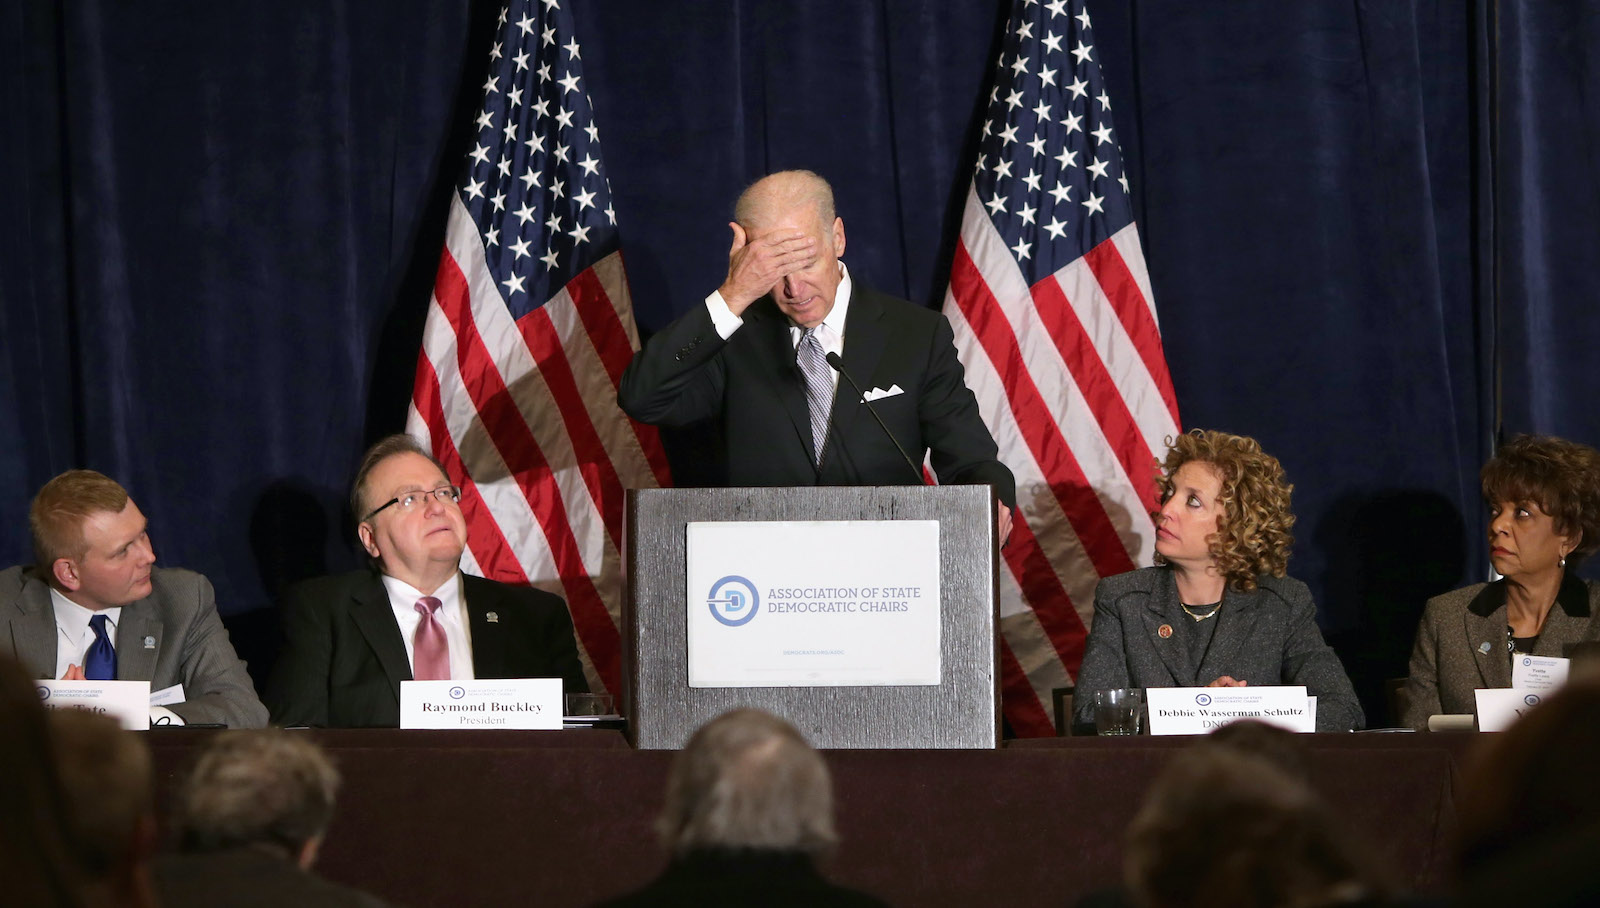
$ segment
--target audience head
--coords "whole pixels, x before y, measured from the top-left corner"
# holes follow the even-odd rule
[[[57,709],[48,715],[64,801],[67,841],[87,881],[121,894],[122,903],[137,902],[126,894],[143,893],[143,901],[149,901],[144,866],[155,850],[155,827],[152,761],[142,737],[125,730],[112,718],[75,709]]]
[[[1129,829],[1125,862],[1125,880],[1138,904],[1150,908],[1266,908],[1322,904],[1368,897],[1383,888],[1352,838],[1341,829],[1327,806],[1306,784],[1266,758],[1224,745],[1196,748],[1179,754],[1158,778]]]
[[[758,709],[738,709],[720,716],[698,729],[673,764],[658,829],[668,850],[676,854],[705,849],[752,849],[820,853],[835,844],[831,780],[823,758],[790,723]]]
[[[124,606],[151,594],[151,572],[155,559],[144,516],[119,483],[93,470],[71,470],[54,477],[36,494],[30,509],[30,527],[38,572],[56,589],[79,604],[94,610]]]
[[[1285,575],[1293,538],[1291,531],[1295,519],[1290,509],[1291,487],[1278,460],[1264,452],[1254,439],[1216,431],[1195,429],[1172,440],[1159,481],[1163,507],[1154,515],[1157,527],[1156,562],[1198,569],[1210,564],[1236,590],[1254,590],[1258,574]]]
[[[1492,564],[1499,573],[1515,580],[1559,573],[1564,567],[1573,567],[1600,547],[1600,453],[1590,447],[1553,436],[1519,436],[1502,446],[1481,471],[1482,492],[1491,516],[1488,531]]]
[[[1266,761],[1293,779],[1303,782],[1309,782],[1309,771],[1306,747],[1302,736],[1279,726],[1260,721],[1247,719],[1226,724],[1203,737],[1195,746],[1199,748],[1216,749],[1247,754]]]
[[[65,824],[65,810],[46,712],[23,668],[6,655],[0,654],[0,739],[0,825],[0,882],[7,900],[19,905],[70,906],[81,905],[79,889],[81,874],[74,863],[68,845]]]
[[[459,493],[438,461],[409,435],[393,435],[380,440],[365,453],[352,485],[351,506],[358,523],[357,533],[365,550],[382,571],[428,594],[456,570],[466,543],[466,521],[459,505]]]
[[[308,738],[278,729],[220,733],[204,749],[178,791],[175,820],[181,849],[187,852],[209,852],[248,847],[273,849],[309,869],[331,818],[340,777],[323,751]]]
[[[747,242],[775,233],[797,231],[815,242],[816,256],[809,265],[786,275],[771,288],[770,293],[779,309],[794,323],[809,328],[821,323],[832,310],[842,273],[837,260],[845,251],[845,235],[842,220],[836,216],[832,189],[822,176],[807,170],[792,170],[771,174],[750,185],[740,196],[735,207],[735,219]]]
[[[1600,779],[1593,770],[1594,755],[1600,752],[1600,680],[1576,680],[1532,710],[1502,734],[1486,735],[1463,773],[1459,812],[1460,850],[1463,867],[1499,860],[1524,849],[1544,847],[1578,830],[1600,823]]]

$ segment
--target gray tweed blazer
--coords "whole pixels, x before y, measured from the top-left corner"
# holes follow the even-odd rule
[[[1315,606],[1306,584],[1292,578],[1258,577],[1258,588],[1250,593],[1226,589],[1210,644],[1198,667],[1189,655],[1185,632],[1192,619],[1183,611],[1172,569],[1154,566],[1103,579],[1097,586],[1093,621],[1076,687],[1074,726],[1093,729],[1093,692],[1102,689],[1204,686],[1224,674],[1253,685],[1302,685],[1317,699],[1317,731],[1346,731],[1364,726],[1364,715],[1339,658],[1323,639],[1315,620]],[[1163,624],[1173,629],[1169,636],[1160,636]]]
[[[1479,583],[1428,600],[1418,629],[1409,668],[1403,722],[1413,728],[1425,728],[1430,715],[1476,713],[1475,690],[1482,688],[1508,688],[1511,684],[1511,666],[1506,644],[1506,590],[1504,581]],[[1533,649],[1536,655],[1567,657],[1574,643],[1600,640],[1600,584],[1567,574]]]

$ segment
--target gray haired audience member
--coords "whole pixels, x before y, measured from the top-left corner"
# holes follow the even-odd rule
[[[815,859],[836,845],[831,778],[823,759],[790,723],[757,709],[740,709],[722,715],[698,729],[673,764],[658,830],[671,859],[664,873],[644,889],[605,904],[610,908],[653,906],[879,906],[885,904],[874,897],[831,884],[816,870]]]
[[[1273,756],[1253,754],[1235,743],[1195,748],[1177,755],[1156,781],[1128,831],[1124,873],[1134,904],[1151,908],[1287,908],[1291,906],[1382,904],[1385,886],[1357,842],[1342,828],[1324,801]]]
[[[175,825],[182,854],[162,858],[156,863],[157,884],[163,904],[172,908],[225,904],[242,908],[292,904],[298,907],[341,906],[376,908],[384,903],[361,892],[329,882],[309,873],[332,816],[340,777],[325,754],[313,742],[295,733],[273,730],[222,733],[209,743],[177,793]]]

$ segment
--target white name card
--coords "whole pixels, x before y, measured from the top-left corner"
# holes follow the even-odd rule
[[[1513,657],[1512,668],[1512,688],[1524,690],[1553,691],[1565,685],[1571,660],[1560,657],[1550,657],[1519,654]]]
[[[1149,726],[1151,735],[1189,735],[1204,734],[1241,719],[1257,720],[1298,732],[1315,732],[1315,705],[1302,686],[1255,686],[1230,688],[1148,688],[1145,693],[1149,711]]]
[[[1549,692],[1511,688],[1507,689],[1480,689],[1475,691],[1479,732],[1497,732],[1507,729],[1529,710],[1536,706],[1547,696]]]
[[[563,681],[558,678],[540,679],[507,679],[460,681],[401,681],[400,728],[407,729],[558,729],[562,727]]]
[[[689,687],[936,685],[940,683],[941,606],[939,580],[939,526],[937,520],[872,521],[697,522],[687,525],[687,654]]]
[[[117,720],[125,730],[143,730],[149,728],[150,686],[147,681],[87,681],[39,680],[34,683],[41,702],[48,709],[77,709],[108,716]]]

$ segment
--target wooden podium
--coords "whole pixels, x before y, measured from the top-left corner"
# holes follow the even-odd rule
[[[630,490],[626,498],[622,708],[635,748],[680,749],[698,726],[728,710],[743,706],[758,707],[790,720],[819,748],[995,748],[999,739],[996,540],[992,490],[987,486],[889,486],[873,487],[719,488]],[[940,681],[939,685],[784,687],[689,687],[687,630],[688,608],[705,608],[704,593],[692,598],[687,587],[687,526],[696,522],[935,520],[939,521]]]

